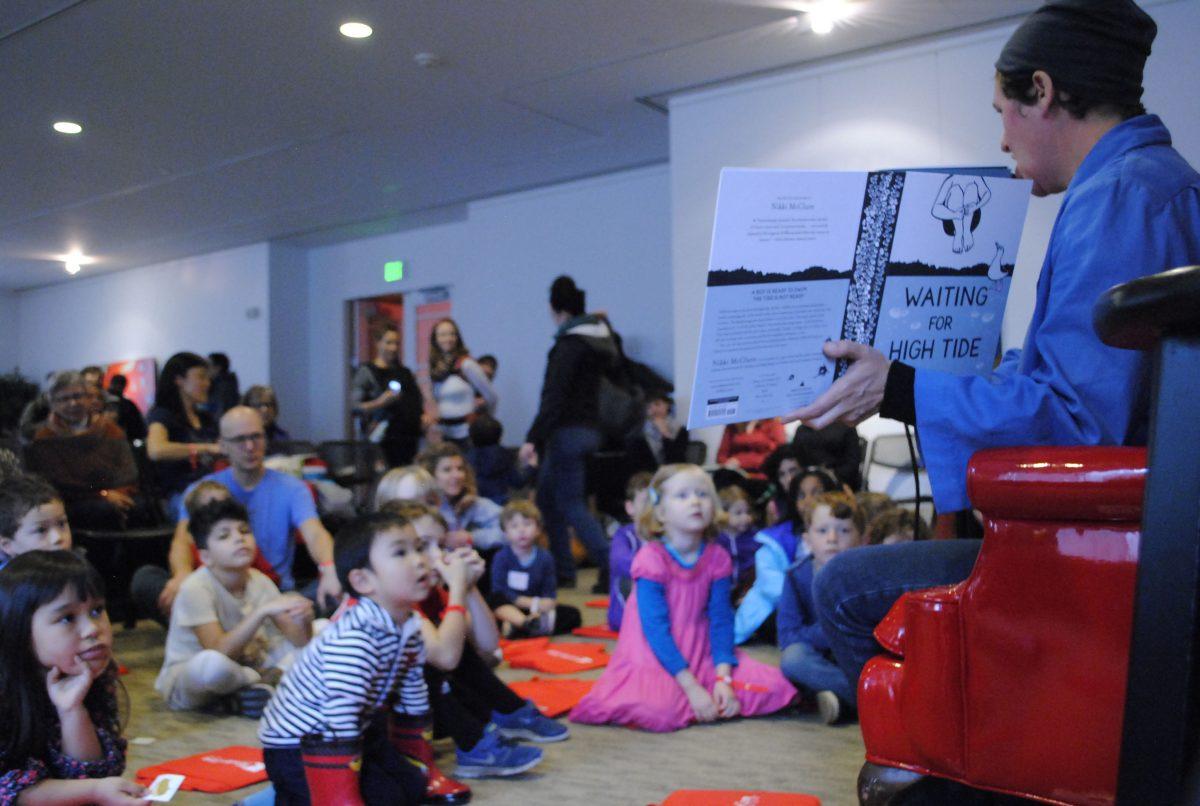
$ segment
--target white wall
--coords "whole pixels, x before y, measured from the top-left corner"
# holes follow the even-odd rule
[[[274,387],[281,406],[280,421],[298,440],[307,434],[307,429],[295,430],[307,424],[309,405],[309,343],[308,264],[306,250],[273,242],[269,247],[268,291],[270,302],[268,325],[269,382]],[[249,386],[243,382],[243,391]]]
[[[520,443],[534,415],[554,328],[548,312],[548,287],[555,276],[569,273],[586,292],[589,310],[606,310],[625,341],[628,354],[672,375],[671,270],[668,169],[658,165],[467,204],[463,219],[309,251],[309,419],[300,426],[290,412],[282,419],[290,431],[318,439],[341,438],[345,419],[345,390],[350,371],[347,361],[345,301],[442,285],[452,286],[453,314],[473,355],[493,353],[499,358],[498,392],[506,445]],[[404,259],[406,279],[392,284],[383,281],[383,263]],[[415,348],[411,316],[404,338],[406,362],[413,363]]]
[[[685,410],[693,378],[718,178],[722,166],[835,170],[873,170],[891,167],[951,165],[1012,165],[999,150],[1000,122],[991,105],[995,58],[1015,25],[1004,25],[968,35],[950,36],[677,97],[670,102],[670,125],[675,367],[680,410]],[[1196,104],[1195,76],[1200,75],[1200,3],[1189,0],[1151,5],[1148,9],[1160,26],[1146,75],[1146,106],[1165,120],[1178,148],[1193,165],[1200,165],[1200,109]],[[1033,310],[1036,280],[1059,198],[1032,200],[1002,332],[1005,347],[1020,345]]]
[[[214,351],[227,352],[243,386],[266,382],[268,376],[268,245],[258,244],[201,256],[92,277],[80,276],[66,283],[18,293],[19,363],[23,373],[38,381],[51,370],[151,356],[163,362],[173,353],[186,349],[203,355]]]
[[[0,292],[0,373],[6,373],[18,366],[19,358],[18,299],[16,293]]]

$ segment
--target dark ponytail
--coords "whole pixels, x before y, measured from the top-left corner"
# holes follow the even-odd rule
[[[585,292],[577,287],[573,279],[565,275],[561,275],[554,280],[550,289],[550,306],[554,311],[568,314],[572,316],[578,316],[583,314],[586,307],[585,300]]]

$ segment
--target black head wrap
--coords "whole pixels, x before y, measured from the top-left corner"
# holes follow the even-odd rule
[[[1024,20],[1005,45],[994,67],[1002,74],[1027,73],[1043,69],[1061,89],[1096,101],[1125,105],[1136,105],[1141,99],[1143,69],[1157,31],[1156,23],[1131,0],[1050,0]]]

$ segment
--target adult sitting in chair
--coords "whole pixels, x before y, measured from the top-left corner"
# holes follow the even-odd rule
[[[998,60],[993,104],[1002,121],[1001,150],[1014,156],[1017,176],[1032,179],[1035,196],[1066,192],[1051,236],[1039,281],[1036,306],[1023,350],[1008,352],[995,370],[986,376],[960,376],[909,367],[867,346],[845,341],[826,344],[826,356],[852,361],[849,371],[811,405],[794,413],[817,429],[836,420],[855,424],[874,412],[918,426],[936,508],[943,513],[968,508],[965,467],[972,454],[984,448],[1030,445],[1099,445],[1144,444],[1147,425],[1146,355],[1105,346],[1093,331],[1091,316],[1096,297],[1106,288],[1180,265],[1200,262],[1200,175],[1171,147],[1169,134],[1158,117],[1147,115],[1140,102],[1142,70],[1156,32],[1155,22],[1130,0],[1052,0],[1027,18],[1005,45]],[[904,592],[960,582],[971,572],[980,541],[944,540],[853,549],[833,559],[813,583],[816,606],[840,666],[855,683],[865,662],[881,650],[872,631]]]
[[[225,413],[220,422],[220,447],[230,460],[230,468],[203,477],[223,484],[249,512],[252,529],[260,550],[280,577],[280,590],[287,591],[296,589],[292,569],[295,547],[294,531],[298,530],[319,572],[315,595],[318,606],[335,604],[342,593],[333,564],[332,538],[319,520],[311,491],[301,480],[264,467],[266,437],[261,418],[256,410],[237,405]],[[140,569],[134,580],[137,600],[142,603],[156,601],[161,612],[169,612],[180,584],[195,569],[186,509],[181,504],[169,558],[171,573],[150,566]]]
[[[89,390],[80,372],[66,371],[57,374],[51,382],[47,393],[50,409],[49,417],[35,432],[26,458],[31,470],[46,478],[62,495],[70,522],[77,528],[108,530],[123,528],[135,503],[137,474],[125,435],[112,418],[93,410],[94,390]]]

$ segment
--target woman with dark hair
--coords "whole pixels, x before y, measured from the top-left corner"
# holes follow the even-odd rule
[[[182,351],[170,357],[162,369],[157,383],[155,404],[147,414],[148,433],[146,445],[148,458],[152,461],[159,491],[169,498],[168,513],[178,512],[178,498],[189,484],[208,473],[216,457],[220,455],[217,424],[207,412],[200,408],[207,400],[210,386],[208,363],[198,354]]]
[[[438,425],[443,438],[464,448],[469,441],[469,421],[476,408],[476,397],[483,400],[482,410],[493,413],[497,400],[496,394],[488,377],[480,365],[470,355],[462,340],[460,330],[453,319],[445,318],[435,324],[430,335],[429,369],[432,396],[437,407]]]
[[[576,571],[567,528],[571,526],[601,570],[596,592],[607,592],[608,545],[603,532],[586,504],[586,461],[601,445],[598,398],[601,375],[616,363],[620,354],[612,331],[602,318],[585,314],[585,295],[568,276],[559,276],[550,288],[550,314],[558,328],[547,361],[539,409],[518,456],[525,464],[535,464],[541,456],[536,502],[544,515],[560,587],[574,585]]]
[[[375,354],[372,360],[359,366],[352,380],[353,411],[359,416],[363,435],[368,439],[379,444],[390,468],[409,465],[416,454],[421,433],[424,398],[413,374],[400,360],[400,334],[395,324],[387,322],[377,331],[375,339]]]

